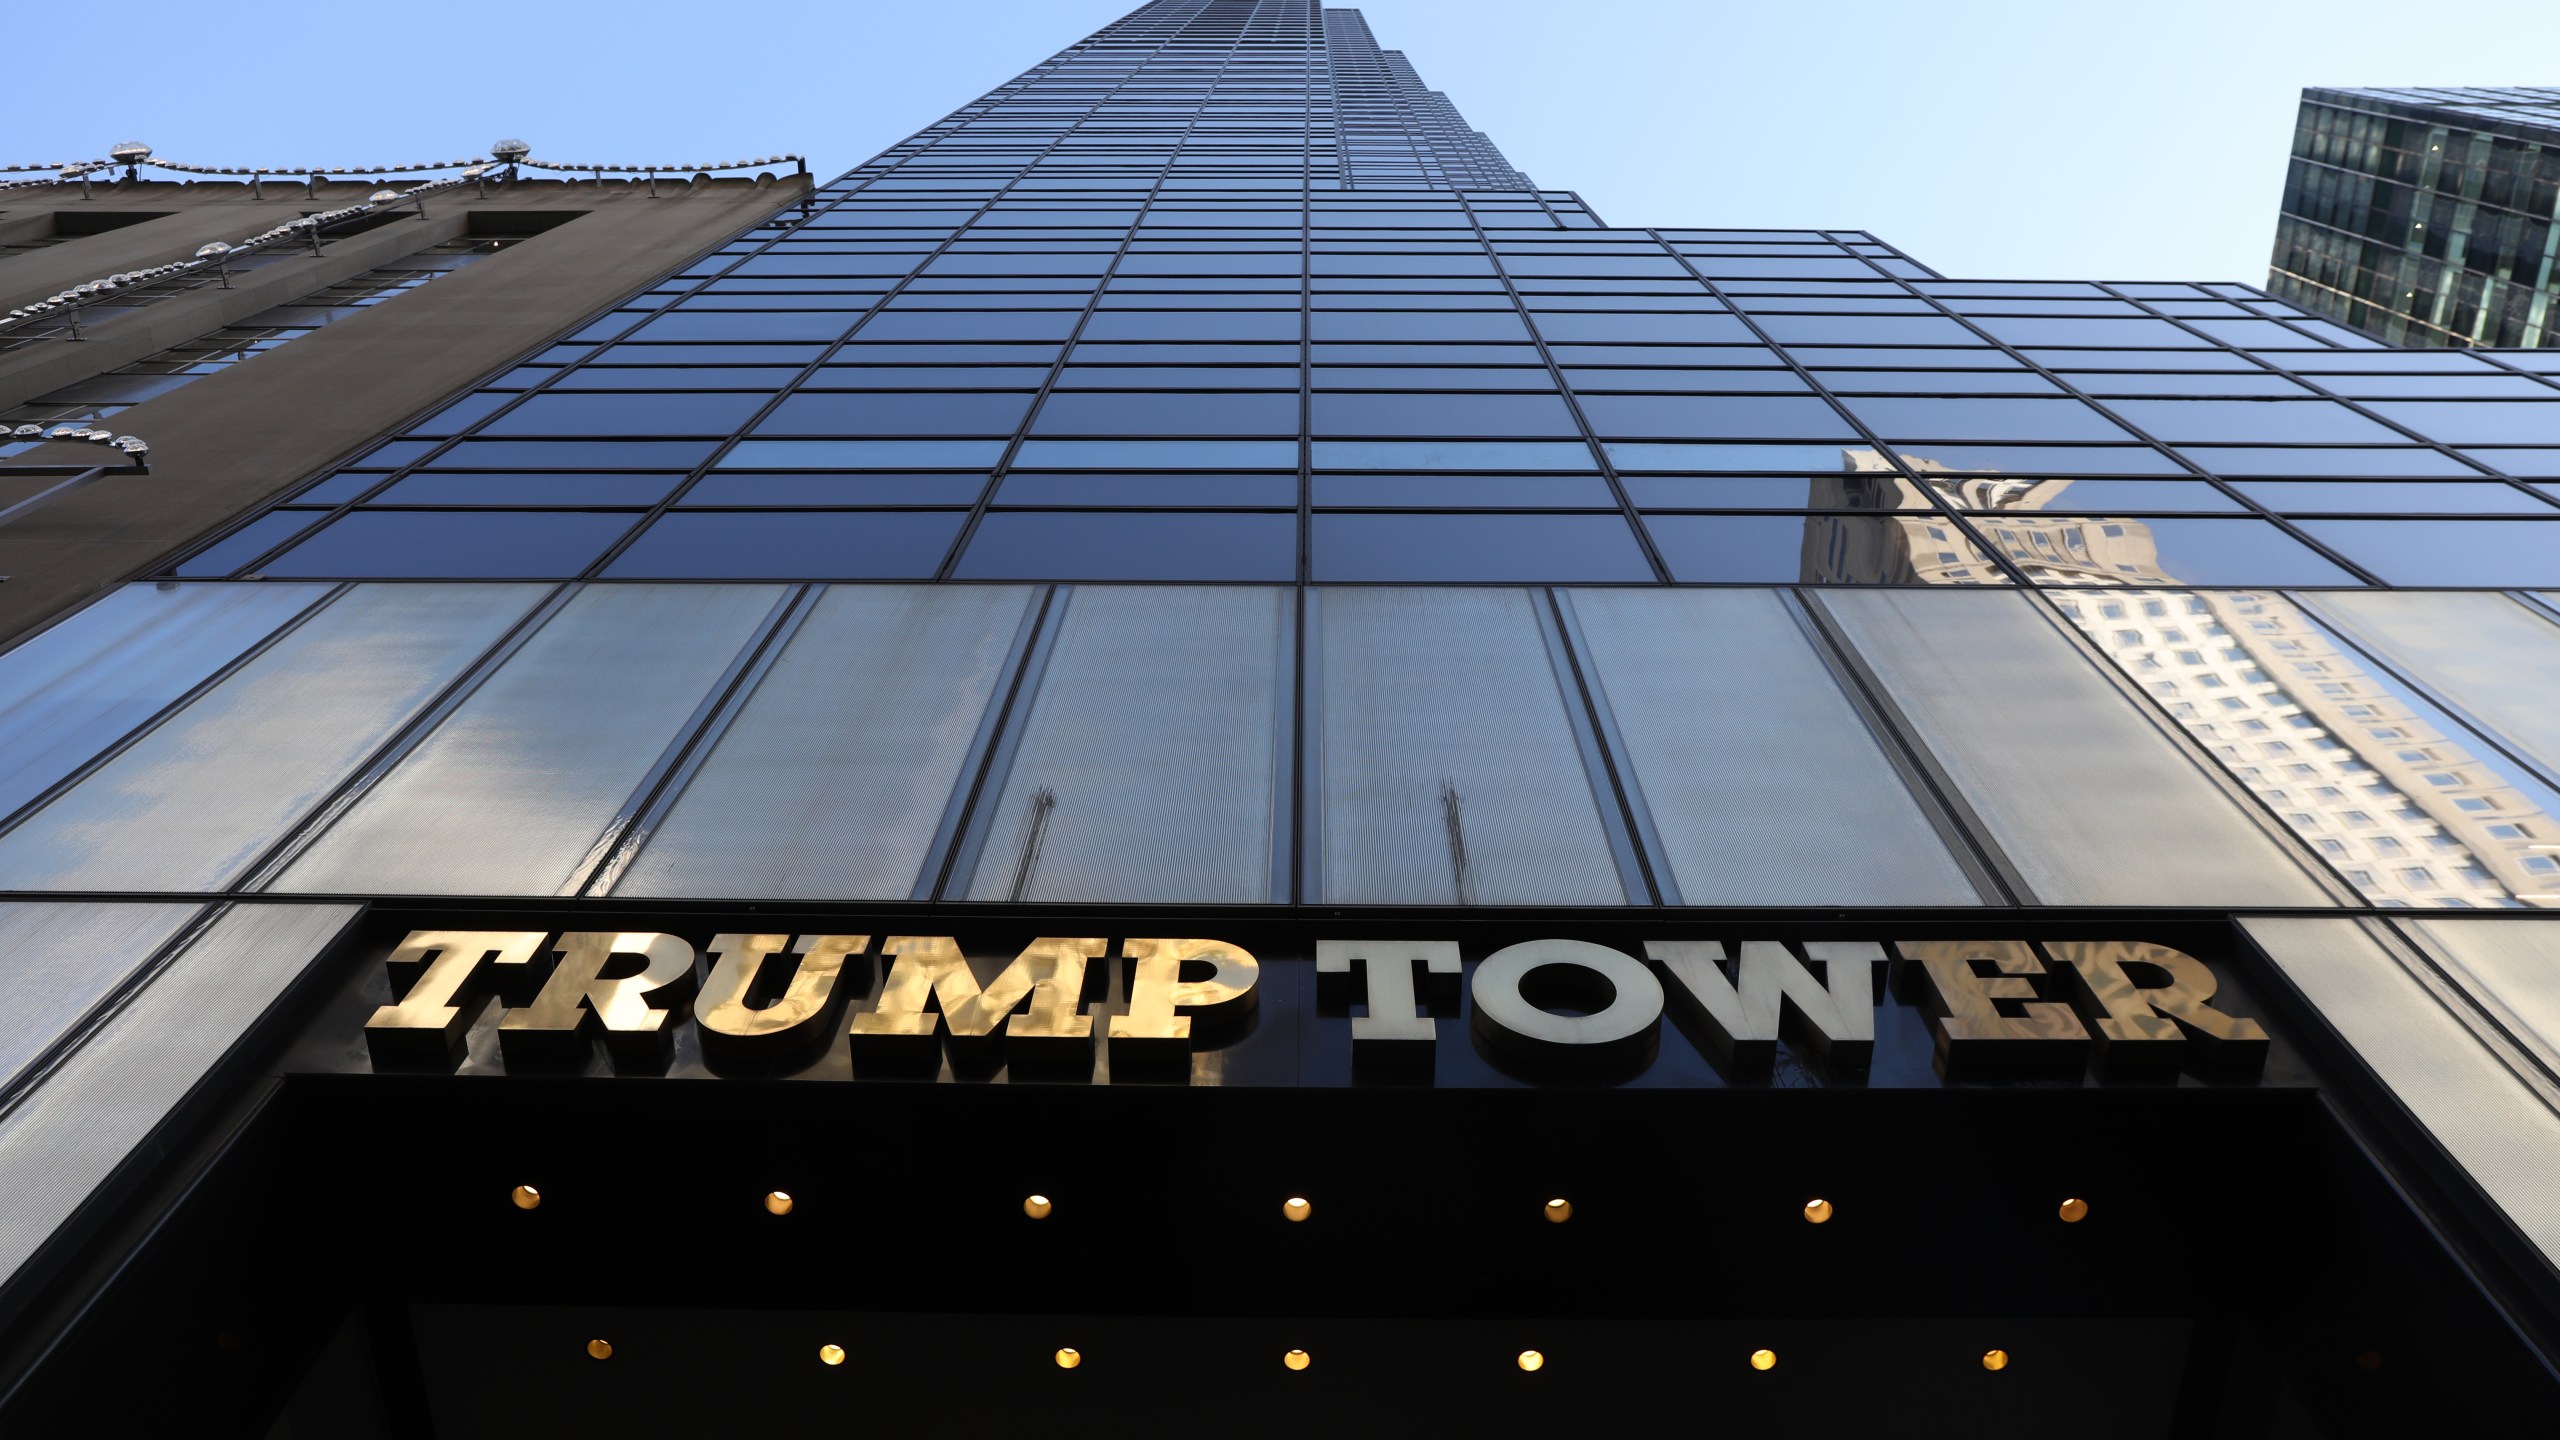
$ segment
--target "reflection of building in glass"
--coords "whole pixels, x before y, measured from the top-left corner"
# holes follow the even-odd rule
[[[1812,504],[1857,510],[1916,509],[1883,525],[1860,518],[1854,532],[1868,538],[1864,547],[1846,545],[1829,532],[1840,527],[1834,517],[1816,516],[1808,522],[1804,572],[1809,583],[1999,583],[1978,550],[1939,515],[1927,512],[1922,486],[1954,508],[1975,515],[1986,538],[2036,584],[2065,586],[2176,583],[2160,570],[2150,528],[2127,518],[2037,514],[2060,497],[2073,482],[2066,479],[2030,479],[1999,474],[1959,476],[1937,461],[1907,453],[1900,458],[1923,479],[1917,484],[1895,472],[1886,458],[1870,448],[1845,450],[1843,472],[1814,478]]]
[[[2111,659],[2374,903],[2392,906],[2521,906],[2560,903],[2560,859],[2540,848],[2560,836],[2543,799],[2505,777],[2505,762],[2486,759],[2397,681],[2375,673],[2289,600],[2269,592],[2196,592],[2099,599],[2058,594],[2055,602]],[[1851,450],[1841,474],[1814,479],[1813,504],[1880,511],[1927,501],[1920,487],[1971,514],[2000,551],[2043,586],[2176,585],[2161,565],[2148,527],[2134,518],[2037,515],[2064,495],[2071,480],[1952,474],[1923,457],[1904,456],[1921,481],[1897,475],[1876,451]],[[1941,514],[1857,518],[1852,532],[1825,515],[1809,520],[1804,560],[1808,580],[1940,584],[1978,583],[1954,557],[1970,549]],[[1863,550],[1843,543],[1850,533],[1868,537]]]
[[[2560,902],[2560,861],[2539,849],[2560,835],[2539,791],[2508,779],[2508,762],[2485,757],[2397,680],[2376,673],[2293,602],[2272,592],[2194,592],[2134,597],[2057,595],[2054,601],[2114,662],[2374,903],[2389,906],[2540,906]]]
[[[1807,517],[1801,564],[1804,583],[1981,585],[2007,583],[1998,568],[1962,530],[1932,508],[1930,497],[1874,449],[1845,449],[1842,471],[1812,476],[1809,503],[1815,510],[1862,512],[1853,514],[1815,514]],[[1961,484],[2018,484],[2022,482],[1998,478]],[[1914,468],[1928,471],[1939,467],[1914,459]],[[1932,479],[1930,489],[1941,489],[1941,482]]]

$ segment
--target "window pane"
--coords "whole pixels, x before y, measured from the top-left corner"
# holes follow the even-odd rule
[[[1771,396],[1716,397],[1704,396],[1585,394],[1579,400],[1596,433],[1610,437],[1745,437],[1775,439],[1837,439],[1854,444],[1862,443],[1857,432],[1820,398]]]
[[[2008,512],[1991,512],[1979,520],[1985,539],[2043,584],[2130,584],[2355,585],[2357,578],[2266,521],[2242,518],[2133,517],[2051,518]]]
[[[0,656],[0,816],[7,816],[143,723],[328,592],[316,585],[136,585],[123,587]]]
[[[1850,409],[1865,423],[1886,438],[1924,440],[1936,438],[2037,441],[2128,441],[2135,438],[2091,407],[2075,399],[1991,398],[1865,398],[1849,402]]]
[[[1327,513],[1312,518],[1312,578],[1319,581],[1587,583],[1617,581],[1641,583],[1655,578],[1625,520],[1618,515],[1414,514]]]
[[[1190,581],[1217,580],[1289,581],[1297,574],[1297,523],[1294,514],[1180,513],[1101,513],[1002,511],[985,515],[954,572],[961,579],[1133,580]]]
[[[2284,846],[2256,824],[2120,692],[2024,596],[1963,590],[1861,589],[1825,591],[1813,602],[1832,615],[1952,782],[2043,904],[2136,904],[2171,894],[2198,905],[2322,905],[2323,894]]]
[[[660,517],[603,572],[614,579],[924,579],[934,575],[966,518],[960,511],[776,511],[768,512],[676,512]]]
[[[348,593],[0,840],[0,884],[13,889],[200,890],[227,884],[511,626],[542,593],[541,587],[489,585],[373,585]]]
[[[640,518],[628,512],[388,511],[350,511],[261,568],[270,577],[553,579],[576,577]]]
[[[14,1084],[31,1061],[71,1032],[91,1007],[127,978],[202,907],[197,904],[113,904],[77,903],[0,903],[0,955],[6,955],[11,1004],[0,1008],[0,1088]]]
[[[2560,525],[2519,519],[2511,520],[2304,520],[2298,527],[2389,584],[2401,586],[2543,586],[2560,584]]]
[[[1312,399],[1312,431],[1319,435],[1576,436],[1580,432],[1564,402],[1553,394],[1463,395],[1455,394],[1322,393]]]
[[[1333,904],[1628,904],[1533,604],[1531,593],[1504,589],[1377,589],[1328,590],[1320,595],[1321,735],[1309,737],[1306,753],[1320,766],[1322,899]]]
[[[1299,397],[1293,389],[1286,393],[1238,392],[1176,393],[1064,393],[1052,395],[1043,406],[1032,432],[1041,435],[1212,435],[1245,434],[1295,435],[1299,428]],[[1162,383],[1180,383],[1181,371],[1167,372]]]
[[[974,872],[955,875],[955,885],[970,900],[1097,902],[1262,902],[1274,898],[1274,820],[1291,778],[1280,745],[1281,678],[1293,662],[1295,594],[1292,590],[1234,586],[1179,589],[1083,587],[1067,592],[1055,642],[1006,769],[994,777],[973,844]]]
[[[951,799],[1032,592],[996,586],[848,586],[826,591],[612,892],[620,895],[903,900],[933,878],[942,858],[930,845]]]
[[[817,392],[789,395],[753,432],[759,435],[1012,435],[1028,412],[1033,398],[1029,393],[867,392]]]
[[[2307,600],[2318,612],[2344,621],[2356,639],[2425,683],[2555,775],[2560,775],[2560,630],[2541,615],[2511,599],[2496,594],[2368,591],[2326,593]]]
[[[2490,482],[2284,481],[2241,481],[2234,487],[2268,509],[2282,513],[2360,512],[2418,514],[2516,514],[2553,517],[2553,508],[2543,499],[2512,486]]]
[[[2552,1204],[2549,1176],[2560,1170],[2560,1121],[2540,1094],[2479,1040],[2468,1021],[2448,1013],[2444,1002],[2354,920],[2258,916],[2244,922],[2248,934],[2360,1058],[2547,1259],[2560,1259],[2560,1212]],[[2526,922],[2539,932],[2545,922]]]
[[[574,875],[617,812],[779,599],[773,586],[595,586],[582,591],[284,872],[271,888],[291,892],[553,895]]]
[[[546,394],[532,397],[486,427],[482,433],[499,436],[588,436],[729,435],[766,405],[766,395],[718,392],[698,393],[661,392],[642,394]]]
[[[1693,905],[1974,904],[1979,897],[1778,594],[1761,590],[1624,590],[1577,591],[1570,599],[1590,652],[1593,684],[1604,696],[1624,747],[1622,775],[1647,805],[1683,903]],[[1747,688],[1730,683],[1737,674],[1752,677]]]

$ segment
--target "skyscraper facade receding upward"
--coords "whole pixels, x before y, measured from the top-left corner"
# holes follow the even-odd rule
[[[2372,89],[2309,89],[2304,91],[2271,264],[2269,292],[2393,343],[2414,346],[2548,347],[2560,342],[2560,275],[2555,275],[2554,223],[2560,220],[2560,88],[2413,87]]]
[[[1860,230],[1627,227],[1523,176],[1356,13],[1283,0],[1157,0],[826,185],[770,198],[683,262],[585,255],[618,299],[529,323],[557,286],[474,288],[558,238],[533,232],[448,279],[347,256],[303,292],[364,313],[264,354],[103,318],[78,345],[0,319],[0,401],[37,421],[181,435],[214,386],[234,424],[289,434],[378,343],[444,335],[432,305],[496,292],[526,335],[465,373],[357,393],[382,417],[320,454],[211,467],[225,509],[136,554],[157,475],[77,471],[96,446],[13,433],[0,503],[72,472],[78,495],[0,523],[55,589],[0,588],[0,1158],[0,1426],[398,1437],[888,1426],[1372,1434],[1835,1421],[1982,1436],[2529,1433],[2560,1404],[2560,988],[2560,351],[2400,349],[2250,285],[1951,279]],[[24,193],[71,217],[0,270],[96,244],[70,179],[0,190],[0,241]]]

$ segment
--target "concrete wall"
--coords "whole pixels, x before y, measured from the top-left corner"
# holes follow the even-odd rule
[[[427,219],[400,221],[326,244],[324,255],[282,262],[241,278],[234,290],[205,287],[100,324],[81,342],[49,340],[0,354],[0,405],[15,405],[469,231],[474,211],[503,226],[507,212],[582,213],[495,256],[116,415],[111,427],[151,442],[151,475],[109,476],[0,530],[0,644],[113,586],[143,574],[240,515],[270,502],[331,463],[350,456],[699,253],[805,195],[813,182],[798,175],[777,180],[660,181],[657,199],[641,183],[525,180],[476,198],[467,189],[429,199]],[[38,210],[170,211],[165,217],[0,258],[0,310],[115,272],[184,258],[209,239],[237,240],[295,216],[362,200],[372,184],[328,184],[309,198],[301,185],[269,182],[255,202],[244,185],[139,183],[60,193],[0,192],[0,222],[19,223]],[[81,445],[42,447],[0,464],[0,507],[16,502],[53,481],[6,477],[11,464],[88,463],[111,453]]]

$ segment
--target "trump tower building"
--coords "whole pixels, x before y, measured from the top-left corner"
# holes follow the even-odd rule
[[[1294,0],[1156,0],[826,184],[775,166],[545,167],[523,143],[401,181],[305,174],[162,180],[142,145],[2,188],[0,627],[0,1427],[11,1433],[371,1437],[861,1433],[1582,1434],[1890,1426],[1904,1435],[2216,1437],[2538,1433],[2560,1395],[2560,349],[2397,349],[2243,285],[1954,280],[1860,230],[1634,228],[1521,174],[1355,12]]]

